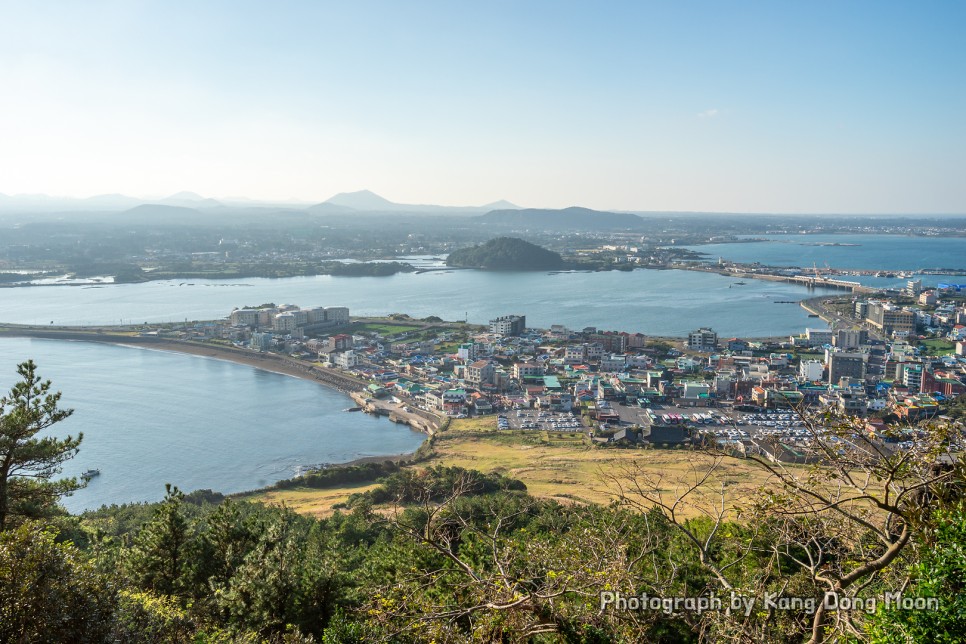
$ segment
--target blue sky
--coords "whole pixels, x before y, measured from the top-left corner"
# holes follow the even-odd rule
[[[322,200],[337,192],[366,189],[403,203],[481,204],[503,198],[525,206],[749,212],[966,213],[966,45],[962,39],[966,2],[565,2],[557,1],[469,2],[202,2],[168,1],[0,2],[0,192],[86,196],[110,192],[159,196],[187,189],[215,197]]]

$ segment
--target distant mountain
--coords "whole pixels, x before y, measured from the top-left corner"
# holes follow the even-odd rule
[[[197,224],[206,217],[201,211],[191,208],[176,206],[156,204],[142,204],[116,215],[131,223],[145,223],[169,225]]]
[[[223,212],[245,209],[254,214],[257,209],[287,210],[318,215],[332,215],[354,213],[399,213],[448,215],[479,215],[495,209],[512,210],[519,207],[504,200],[481,206],[449,206],[394,203],[368,190],[340,193],[322,203],[314,204],[294,200],[266,201],[235,197],[218,200],[205,197],[194,192],[182,191],[163,198],[136,198],[121,194],[105,194],[86,198],[56,197],[43,194],[27,194],[9,195],[0,193],[0,212],[15,213],[56,213],[79,212],[119,213],[141,205],[153,204]]]
[[[471,215],[485,213],[495,208],[508,209],[514,209],[518,207],[507,201],[503,200],[482,206],[445,206],[426,204],[404,204],[392,202],[369,190],[363,190],[355,192],[340,193],[322,203],[312,206],[307,209],[312,214],[334,214],[354,212],[363,213],[394,213]]]
[[[362,211],[388,211],[401,209],[402,205],[394,203],[368,190],[361,190],[356,192],[340,193],[323,202],[327,204],[346,207]]]
[[[484,224],[520,228],[563,229],[598,230],[630,229],[634,230],[642,228],[646,222],[635,214],[598,211],[580,207],[571,207],[560,210],[544,209],[493,210],[475,219]]]
[[[196,193],[188,191],[183,191],[167,197],[153,202],[164,205],[179,206],[193,208],[198,208],[221,207],[222,203],[214,199],[202,197]]]
[[[519,210],[522,208],[508,201],[504,200],[500,200],[483,206],[480,208],[486,211],[499,210]]]
[[[110,194],[98,195],[76,201],[83,205],[86,209],[93,210],[121,210],[131,208],[144,202],[138,199],[121,194]],[[64,200],[66,205],[70,206],[69,202],[75,200]]]
[[[517,238],[501,237],[489,241],[483,245],[460,249],[451,253],[446,260],[447,266],[493,270],[553,270],[562,268],[564,263],[559,254]]]

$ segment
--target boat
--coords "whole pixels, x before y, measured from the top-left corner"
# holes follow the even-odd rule
[[[360,411],[362,408],[358,406],[354,406],[356,407],[350,407],[343,410],[345,412],[353,412]]]
[[[88,480],[92,478],[100,475],[100,469],[89,469],[81,473],[81,478]]]

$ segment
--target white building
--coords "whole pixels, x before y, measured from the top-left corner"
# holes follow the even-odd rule
[[[337,324],[347,324],[349,321],[349,309],[346,307],[325,307],[325,321],[329,322],[333,322]]]
[[[587,358],[586,345],[570,345],[565,348],[564,360],[567,364],[576,364],[585,362]]]
[[[339,352],[332,355],[331,358],[336,366],[343,370],[347,370],[353,368],[360,363],[359,356],[354,351],[350,350],[349,351]]]
[[[273,325],[274,330],[281,332],[289,332],[294,331],[297,325],[296,322],[296,315],[291,312],[283,312],[275,315]]]
[[[626,368],[627,360],[627,356],[622,354],[613,354],[600,357],[600,371],[605,372],[617,372],[622,371]]]
[[[822,361],[816,360],[802,360],[799,366],[799,376],[801,381],[808,382],[821,381],[824,374],[824,365]]]
[[[688,337],[688,347],[693,350],[699,351],[712,350],[716,348],[718,339],[718,334],[709,328],[701,328],[691,332]]]
[[[833,337],[833,333],[831,329],[818,329],[806,328],[805,335],[809,346],[820,346],[828,344],[832,344]]]
[[[474,361],[477,357],[477,348],[475,343],[470,342],[459,345],[457,352],[457,357],[462,360],[467,361]]]
[[[702,382],[692,382],[686,381],[684,383],[682,395],[683,399],[695,400],[701,397],[701,395],[706,395],[710,393],[711,389],[710,384]]]
[[[257,326],[259,319],[259,311],[256,309],[234,309],[230,315],[230,321],[233,326]]]
[[[526,328],[526,320],[525,316],[517,315],[509,315],[496,318],[489,321],[489,332],[505,336],[519,335],[525,332]]]

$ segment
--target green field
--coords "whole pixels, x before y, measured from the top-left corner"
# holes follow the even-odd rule
[[[354,332],[368,332],[377,333],[384,336],[393,336],[420,330],[424,327],[418,326],[400,324],[364,323],[362,324],[355,324],[350,328]]]
[[[929,355],[939,356],[940,355],[949,355],[953,353],[956,345],[952,342],[944,339],[935,338],[931,339],[920,340],[920,344],[924,346]]]

